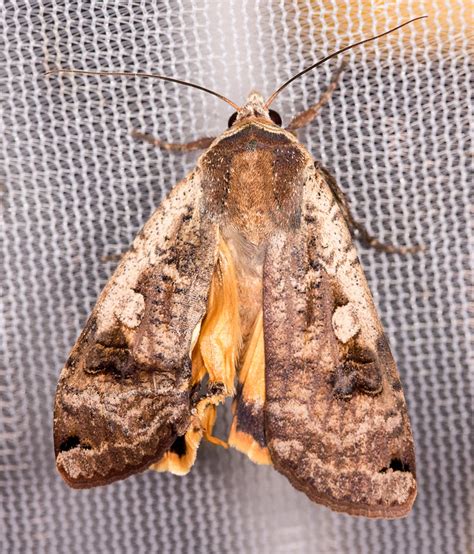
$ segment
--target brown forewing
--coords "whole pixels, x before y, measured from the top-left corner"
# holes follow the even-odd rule
[[[57,467],[69,485],[79,488],[101,485],[119,479],[146,468],[161,457],[179,435],[183,435],[189,425],[191,405],[189,381],[191,374],[189,350],[192,332],[204,314],[209,285],[216,257],[217,227],[202,208],[202,191],[200,177],[192,175],[176,187],[158,209],[141,232],[119,266],[101,295],[61,374],[56,394],[54,421],[54,437]]]
[[[333,197],[321,174],[312,168],[306,175],[303,193],[301,225],[295,229],[282,230],[271,238],[264,265],[263,292],[266,380],[265,433],[273,464],[297,488],[303,491],[313,500],[338,511],[371,517],[402,517],[411,509],[416,493],[414,447],[404,398],[397,372],[345,222]]]

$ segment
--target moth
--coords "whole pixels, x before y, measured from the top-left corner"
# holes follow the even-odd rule
[[[374,518],[397,518],[409,513],[416,495],[414,444],[401,382],[352,240],[351,230],[379,246],[353,219],[337,183],[296,138],[295,130],[312,120],[337,84],[334,78],[324,99],[282,128],[280,116],[269,107],[279,92],[297,77],[350,47],[345,48],[318,62],[285,83],[267,100],[253,91],[242,108],[212,90],[236,109],[227,130],[215,139],[202,139],[187,148],[207,146],[193,171],[172,190],[140,232],[108,282],[60,374],[54,409],[54,442],[57,468],[67,484],[77,489],[105,485],[149,468],[184,476],[193,466],[201,439],[237,449],[258,464],[270,464],[312,500],[337,511]],[[233,396],[233,419],[227,442],[213,436],[217,405]]]

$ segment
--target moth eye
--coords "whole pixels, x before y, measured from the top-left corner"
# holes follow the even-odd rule
[[[279,126],[282,126],[282,121],[281,117],[278,112],[277,112],[273,110],[269,110],[269,115],[272,122]]]
[[[237,118],[238,113],[236,112],[234,112],[230,117],[228,121],[228,128],[232,127],[232,126],[235,122]]]

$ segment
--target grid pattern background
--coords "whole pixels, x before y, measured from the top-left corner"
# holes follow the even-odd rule
[[[394,1],[265,0],[87,1],[6,0],[0,4],[0,193],[2,197],[2,364],[0,376],[0,551],[7,553],[182,553],[460,553],[472,552],[473,485],[472,408],[473,384],[469,327],[469,199],[473,171],[468,159],[472,98],[469,35],[473,23],[468,0]],[[385,255],[360,247],[362,261],[399,366],[415,436],[420,493],[412,513],[402,521],[371,521],[333,513],[311,502],[271,468],[255,466],[241,454],[203,443],[194,470],[186,478],[148,472],[96,490],[70,491],[55,472],[52,442],[52,403],[58,374],[97,296],[116,263],[109,258],[124,251],[163,195],[193,167],[197,156],[165,153],[132,139],[131,129],[145,130],[167,140],[183,141],[223,131],[231,109],[213,97],[168,83],[132,79],[44,77],[45,69],[57,67],[154,71],[202,83],[241,103],[253,88],[267,95],[291,74],[333,50],[424,13],[430,17],[371,45],[353,50],[345,56],[348,66],[338,91],[318,119],[299,136],[302,142],[335,173],[359,220],[381,239],[400,244],[425,243],[426,253],[409,256]],[[274,105],[286,121],[316,100],[337,64],[330,64],[292,84]],[[222,413],[221,433],[229,419]]]

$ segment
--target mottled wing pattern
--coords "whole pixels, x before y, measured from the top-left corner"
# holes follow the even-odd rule
[[[54,433],[57,467],[69,485],[79,488],[105,484],[144,469],[157,460],[170,448],[177,437],[184,434],[190,423],[190,386],[191,368],[190,353],[193,331],[205,313],[208,290],[217,253],[217,227],[202,210],[202,191],[200,179],[193,174],[177,186],[157,210],[135,240],[102,293],[61,374],[55,400]]]
[[[295,230],[275,234],[271,240],[264,265],[264,317],[266,398],[265,411],[265,433],[273,464],[297,488],[303,491],[313,500],[336,510],[371,517],[401,517],[409,511],[416,495],[414,448],[404,397],[397,371],[346,224],[340,210],[323,177],[317,170],[311,169],[305,181],[300,227]]]

